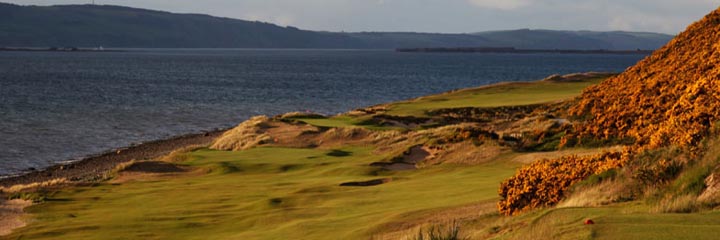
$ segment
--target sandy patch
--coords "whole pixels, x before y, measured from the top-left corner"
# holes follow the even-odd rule
[[[708,176],[705,180],[706,188],[703,192],[698,198],[699,201],[707,203],[713,203],[717,202],[720,197],[720,172],[716,168],[715,172]]]
[[[31,201],[16,199],[18,200],[0,200],[0,236],[4,236],[10,234],[15,229],[20,228],[25,226],[26,224],[22,219],[24,214],[23,209],[28,206],[32,205]]]
[[[428,158],[431,158],[435,156],[429,151],[432,150],[427,147],[422,145],[418,145],[413,147],[408,150],[408,153],[403,156],[403,162],[416,164],[424,161]]]
[[[509,148],[500,146],[492,143],[487,143],[477,146],[472,141],[464,141],[459,143],[449,144],[445,151],[438,153],[438,155],[433,161],[427,162],[427,164],[446,163],[451,163],[473,165],[477,165],[489,162],[495,159],[502,154],[511,150]]]

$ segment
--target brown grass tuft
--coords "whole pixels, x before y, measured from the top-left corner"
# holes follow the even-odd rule
[[[240,124],[236,127],[226,132],[213,143],[209,148],[218,150],[235,151],[246,150],[265,143],[271,142],[272,138],[261,130],[267,128],[270,120],[267,116],[256,116]]]
[[[8,187],[0,187],[0,192],[7,193],[16,193],[27,190],[32,189],[44,188],[69,183],[68,179],[62,178],[57,178],[59,179],[54,179],[47,181],[28,184],[23,184],[15,185]]]
[[[160,159],[161,161],[173,163],[178,162],[183,162],[189,159],[187,153],[193,152],[197,150],[202,149],[208,147],[205,145],[192,145],[181,148],[177,149],[168,154],[169,155],[164,156]]]
[[[651,212],[656,213],[690,213],[699,211],[702,207],[702,204],[698,201],[696,196],[689,194],[684,195],[676,196],[669,196],[663,199],[656,204],[651,210]]]
[[[624,201],[624,200],[633,198],[633,193],[629,192],[630,187],[621,179],[615,179],[611,180],[607,180],[595,185],[574,191],[573,193],[557,205],[561,208],[570,207],[594,207],[601,206]]]

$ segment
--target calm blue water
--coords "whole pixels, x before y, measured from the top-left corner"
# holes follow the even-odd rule
[[[638,55],[485,54],[447,54],[397,53],[389,51],[253,50],[140,50],[132,52],[101,53],[0,52],[0,161],[0,175],[14,174],[32,167],[39,168],[143,141],[154,140],[176,135],[232,126],[253,115],[309,110],[329,114],[344,112],[355,108],[455,89],[507,81],[540,79],[552,74],[594,71],[622,71],[645,56]]]

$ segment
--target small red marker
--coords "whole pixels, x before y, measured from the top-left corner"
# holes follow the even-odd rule
[[[593,220],[589,219],[588,219],[584,221],[585,226],[586,225],[590,225],[595,224]]]

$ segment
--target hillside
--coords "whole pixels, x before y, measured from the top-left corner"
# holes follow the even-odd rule
[[[622,74],[598,85],[585,90],[578,103],[573,109],[573,114],[584,117],[588,120],[580,131],[581,137],[593,136],[606,139],[617,138],[631,138],[639,144],[654,147],[674,145],[694,146],[707,135],[708,131],[715,128],[720,117],[720,47],[720,8],[692,25],[668,44]]]
[[[587,157],[558,158],[541,160],[524,167],[501,185],[501,200],[498,206],[501,212],[510,215],[518,215],[533,209],[554,206],[558,204],[568,206],[600,206],[635,201],[644,201],[650,208],[650,212],[661,213],[676,213],[715,212],[720,204],[720,183],[717,179],[720,175],[720,147],[718,143],[720,114],[720,69],[719,65],[720,53],[720,8],[695,23],[665,46],[620,75],[610,78],[597,85],[588,87],[578,99],[568,102],[567,109],[560,109],[555,114],[566,115],[573,124],[572,128],[563,132],[560,147],[625,145],[623,152]]]
[[[34,6],[22,6],[0,3],[0,46],[19,47],[39,47],[62,46],[94,47],[99,46],[111,47],[188,48],[332,48],[383,49],[425,47],[505,47],[559,49],[596,49],[619,50],[656,49],[673,37],[668,35],[649,33],[611,32],[583,32],[532,30],[499,31],[470,34],[447,34],[396,32],[376,32],[342,33],[307,31],[292,27],[283,27],[268,23],[248,21],[197,14],[178,14],[166,12],[107,5],[65,5],[44,7]]]

